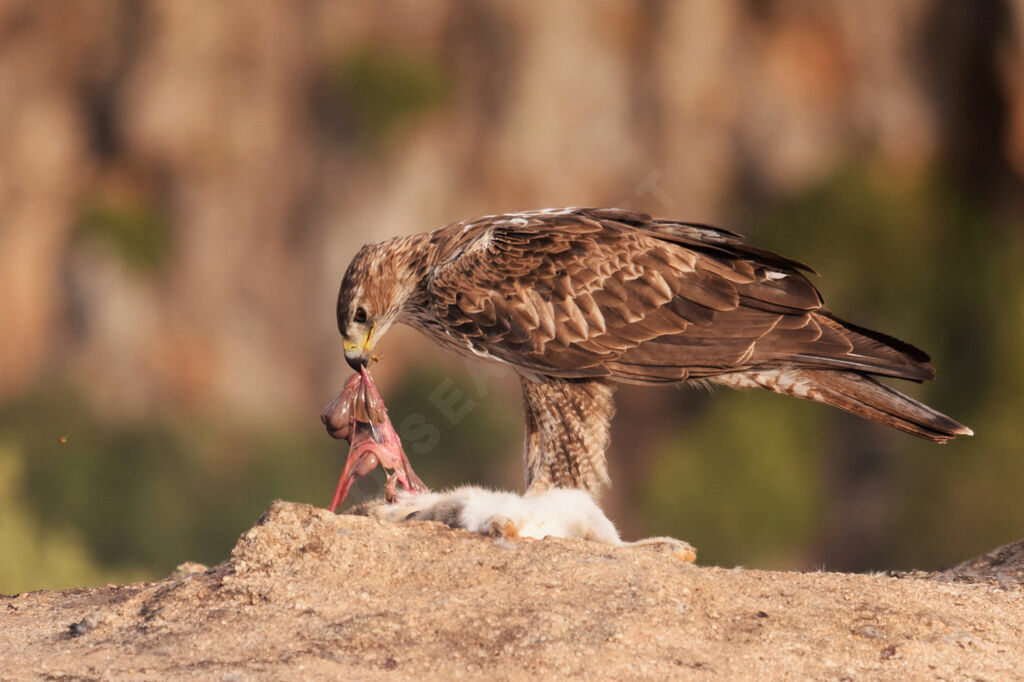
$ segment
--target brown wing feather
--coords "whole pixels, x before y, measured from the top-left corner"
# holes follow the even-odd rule
[[[808,268],[801,263],[745,245],[733,233],[700,225],[655,221],[644,215],[616,209],[583,209],[489,217],[444,228],[435,237],[442,256],[428,287],[433,312],[448,332],[476,349],[538,374],[567,378],[602,377],[637,383],[671,382],[761,367],[790,366],[845,368],[917,380],[932,378],[926,354],[900,341],[839,321],[825,308],[818,292],[800,271]]]

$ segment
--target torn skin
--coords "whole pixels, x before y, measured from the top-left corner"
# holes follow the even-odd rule
[[[337,398],[324,408],[320,418],[333,438],[349,440],[350,446],[348,457],[329,510],[333,512],[344,500],[354,482],[372,471],[379,465],[389,472],[385,489],[386,498],[392,502],[396,497],[396,486],[400,485],[411,493],[423,492],[426,487],[412,469],[382,400],[366,368],[363,367],[349,378]]]

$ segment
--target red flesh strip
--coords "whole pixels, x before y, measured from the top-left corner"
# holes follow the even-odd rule
[[[379,465],[390,471],[385,489],[387,500],[395,500],[397,484],[413,494],[427,489],[413,470],[385,408],[382,400],[368,372],[364,369],[350,377],[338,397],[324,409],[321,418],[331,436],[350,441],[350,451],[329,510],[333,512],[344,500],[354,482],[372,471]]]

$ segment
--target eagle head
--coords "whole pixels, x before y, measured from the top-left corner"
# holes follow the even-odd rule
[[[408,237],[363,246],[356,254],[348,267],[341,284],[336,309],[338,328],[343,338],[344,354],[349,365],[357,371],[368,363],[374,345],[398,318],[420,282],[419,268],[415,267],[413,262],[418,251]]]

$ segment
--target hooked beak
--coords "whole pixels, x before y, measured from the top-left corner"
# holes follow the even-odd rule
[[[344,354],[347,362],[354,371],[359,372],[369,363],[372,346],[372,338],[374,327],[371,327],[369,331],[360,339],[356,342],[349,341],[347,339],[343,341]]]

